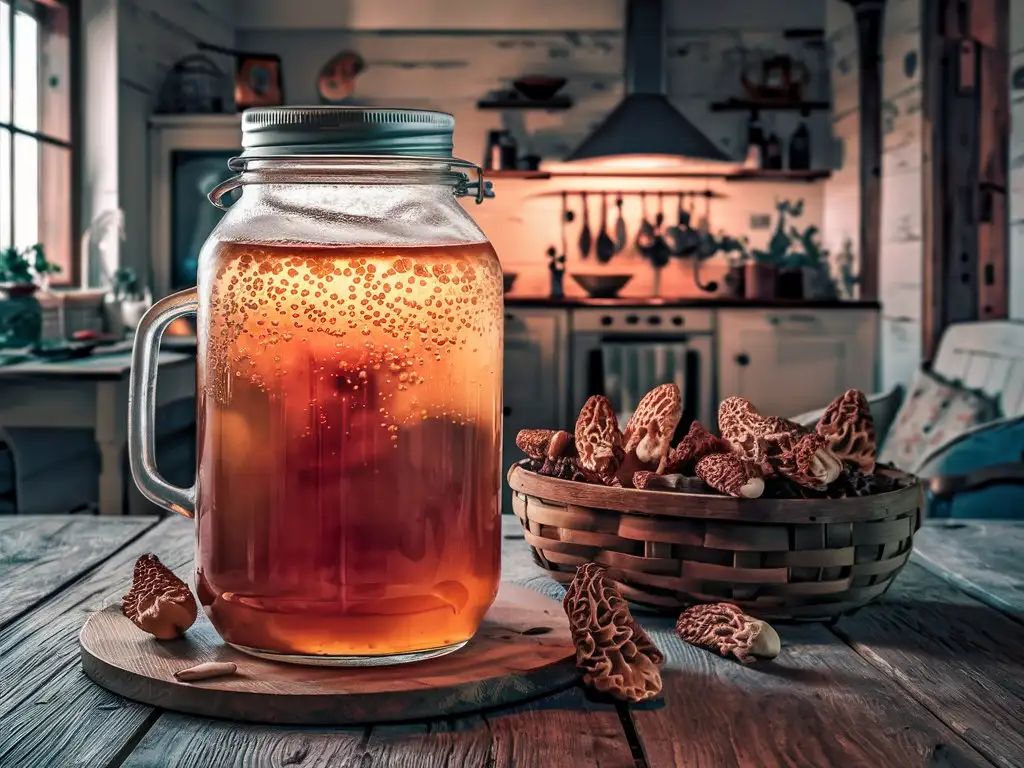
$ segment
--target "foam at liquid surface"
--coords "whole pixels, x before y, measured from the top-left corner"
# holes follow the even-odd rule
[[[216,626],[229,642],[283,653],[338,654],[400,653],[458,643],[471,636],[495,594],[499,575],[500,527],[499,523],[502,319],[501,268],[487,244],[433,248],[269,248],[226,243],[215,252],[209,267],[200,360],[199,593]]]

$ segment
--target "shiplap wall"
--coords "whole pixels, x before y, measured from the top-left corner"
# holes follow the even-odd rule
[[[1011,0],[1011,29],[1010,33],[1011,63],[1010,83],[1012,128],[1010,142],[1010,183],[1011,187],[1010,208],[1010,317],[1024,321],[1024,0]]]
[[[149,183],[147,164],[148,146],[148,120],[155,107],[158,92],[169,69],[177,60],[195,51],[198,41],[229,47],[234,45],[234,5],[227,0],[117,0],[118,51],[118,152],[120,156],[118,183],[120,205],[125,214],[125,241],[122,248],[121,263],[131,265],[148,281],[149,260],[148,245],[149,212],[148,207]]]
[[[357,50],[368,66],[357,82],[356,103],[441,109],[456,116],[456,154],[481,162],[488,130],[507,128],[517,138],[522,154],[533,153],[549,159],[565,156],[623,96],[622,0],[566,0],[556,3],[526,0],[498,5],[459,0],[410,4],[393,0],[304,3],[301,12],[284,12],[284,4],[270,0],[240,0],[236,44],[241,49],[276,53],[282,57],[285,98],[289,104],[319,103],[315,80],[321,67],[341,50]],[[710,112],[709,101],[742,94],[738,76],[745,48],[752,59],[769,52],[788,53],[807,63],[812,72],[809,97],[828,99],[830,92],[823,48],[783,38],[782,29],[824,27],[824,10],[819,0],[789,0],[773,3],[770,11],[762,5],[734,0],[702,5],[678,0],[668,3],[668,94],[677,107],[726,151],[738,156],[745,150],[746,114]],[[496,199],[470,209],[497,248],[506,270],[519,273],[515,293],[544,296],[548,289],[545,249],[560,246],[560,192],[703,190],[705,182],[599,181],[500,181]],[[714,203],[710,213],[711,228],[750,236],[756,245],[766,242],[769,230],[750,230],[751,218],[773,213],[776,199],[805,199],[805,223],[821,225],[821,184],[710,184],[728,198]],[[479,111],[475,103],[492,90],[509,88],[514,77],[540,73],[567,76],[566,93],[574,97],[575,108],[561,113]],[[577,250],[582,202],[575,194],[569,201],[578,219],[568,230],[568,271],[628,272],[635,275],[624,295],[650,295],[654,273],[631,247],[603,267],[581,259]],[[672,263],[661,276],[664,295],[693,294],[692,267],[689,261]],[[831,162],[827,114],[808,119],[816,162],[826,166]],[[790,113],[765,114],[765,125],[786,141],[801,119]],[[626,197],[623,210],[631,235],[643,217],[639,197]],[[591,195],[589,211],[595,237],[600,199]],[[675,196],[663,200],[669,222],[676,220]],[[656,213],[657,198],[648,198],[649,217]],[[709,278],[722,271],[722,265],[709,264]],[[580,292],[570,280],[566,292]]]
[[[881,384],[887,388],[898,383],[906,384],[921,361],[922,240],[921,101],[921,0],[887,0],[882,46],[883,68],[883,117],[882,198],[879,293],[883,309],[881,335]],[[833,251],[841,249],[846,238],[852,242],[854,252],[859,254],[859,92],[856,26],[849,6],[839,0],[829,0],[826,15],[830,73],[833,85],[832,131],[839,156],[838,170],[825,185],[823,213],[825,240]]]
[[[880,297],[883,307],[881,337],[882,383],[885,387],[909,382],[920,363],[923,265],[923,226],[922,129],[921,103],[922,89],[921,0],[889,0],[886,6],[883,46],[883,115],[882,204],[880,258]]]

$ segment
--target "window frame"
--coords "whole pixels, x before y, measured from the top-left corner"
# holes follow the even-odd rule
[[[10,10],[10,30],[6,41],[10,82],[9,86],[8,122],[0,120],[0,140],[9,142],[12,163],[7,171],[12,197],[14,193],[15,167],[17,163],[15,152],[15,137],[22,136],[33,140],[41,146],[59,147],[67,151],[68,155],[71,187],[68,196],[69,209],[67,213],[70,238],[68,254],[47,253],[48,259],[60,265],[61,271],[49,277],[50,285],[62,288],[77,287],[80,279],[76,245],[80,239],[82,230],[81,189],[82,157],[81,83],[83,64],[81,49],[81,27],[80,0],[1,0]],[[39,131],[29,131],[16,125],[14,110],[15,100],[15,17],[19,3],[64,8],[68,15],[68,69],[67,82],[68,136],[67,140]],[[0,243],[0,249],[14,245],[15,206],[12,198],[9,224],[12,241]],[[44,195],[40,186],[40,203]],[[40,232],[40,240],[46,235]]]

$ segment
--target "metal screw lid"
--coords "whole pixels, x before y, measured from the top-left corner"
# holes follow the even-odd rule
[[[358,107],[271,107],[247,109],[242,116],[242,136],[243,157],[322,154],[341,155],[396,155],[445,158],[453,155],[454,116],[439,111]]]

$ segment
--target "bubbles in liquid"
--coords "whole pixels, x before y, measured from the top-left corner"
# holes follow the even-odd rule
[[[200,366],[200,565],[215,625],[230,642],[290,653],[404,652],[468,638],[492,599],[498,576],[501,400],[502,288],[500,268],[487,245],[426,249],[276,248],[224,245],[204,268],[209,310],[204,364]],[[215,599],[231,591],[239,600]]]

